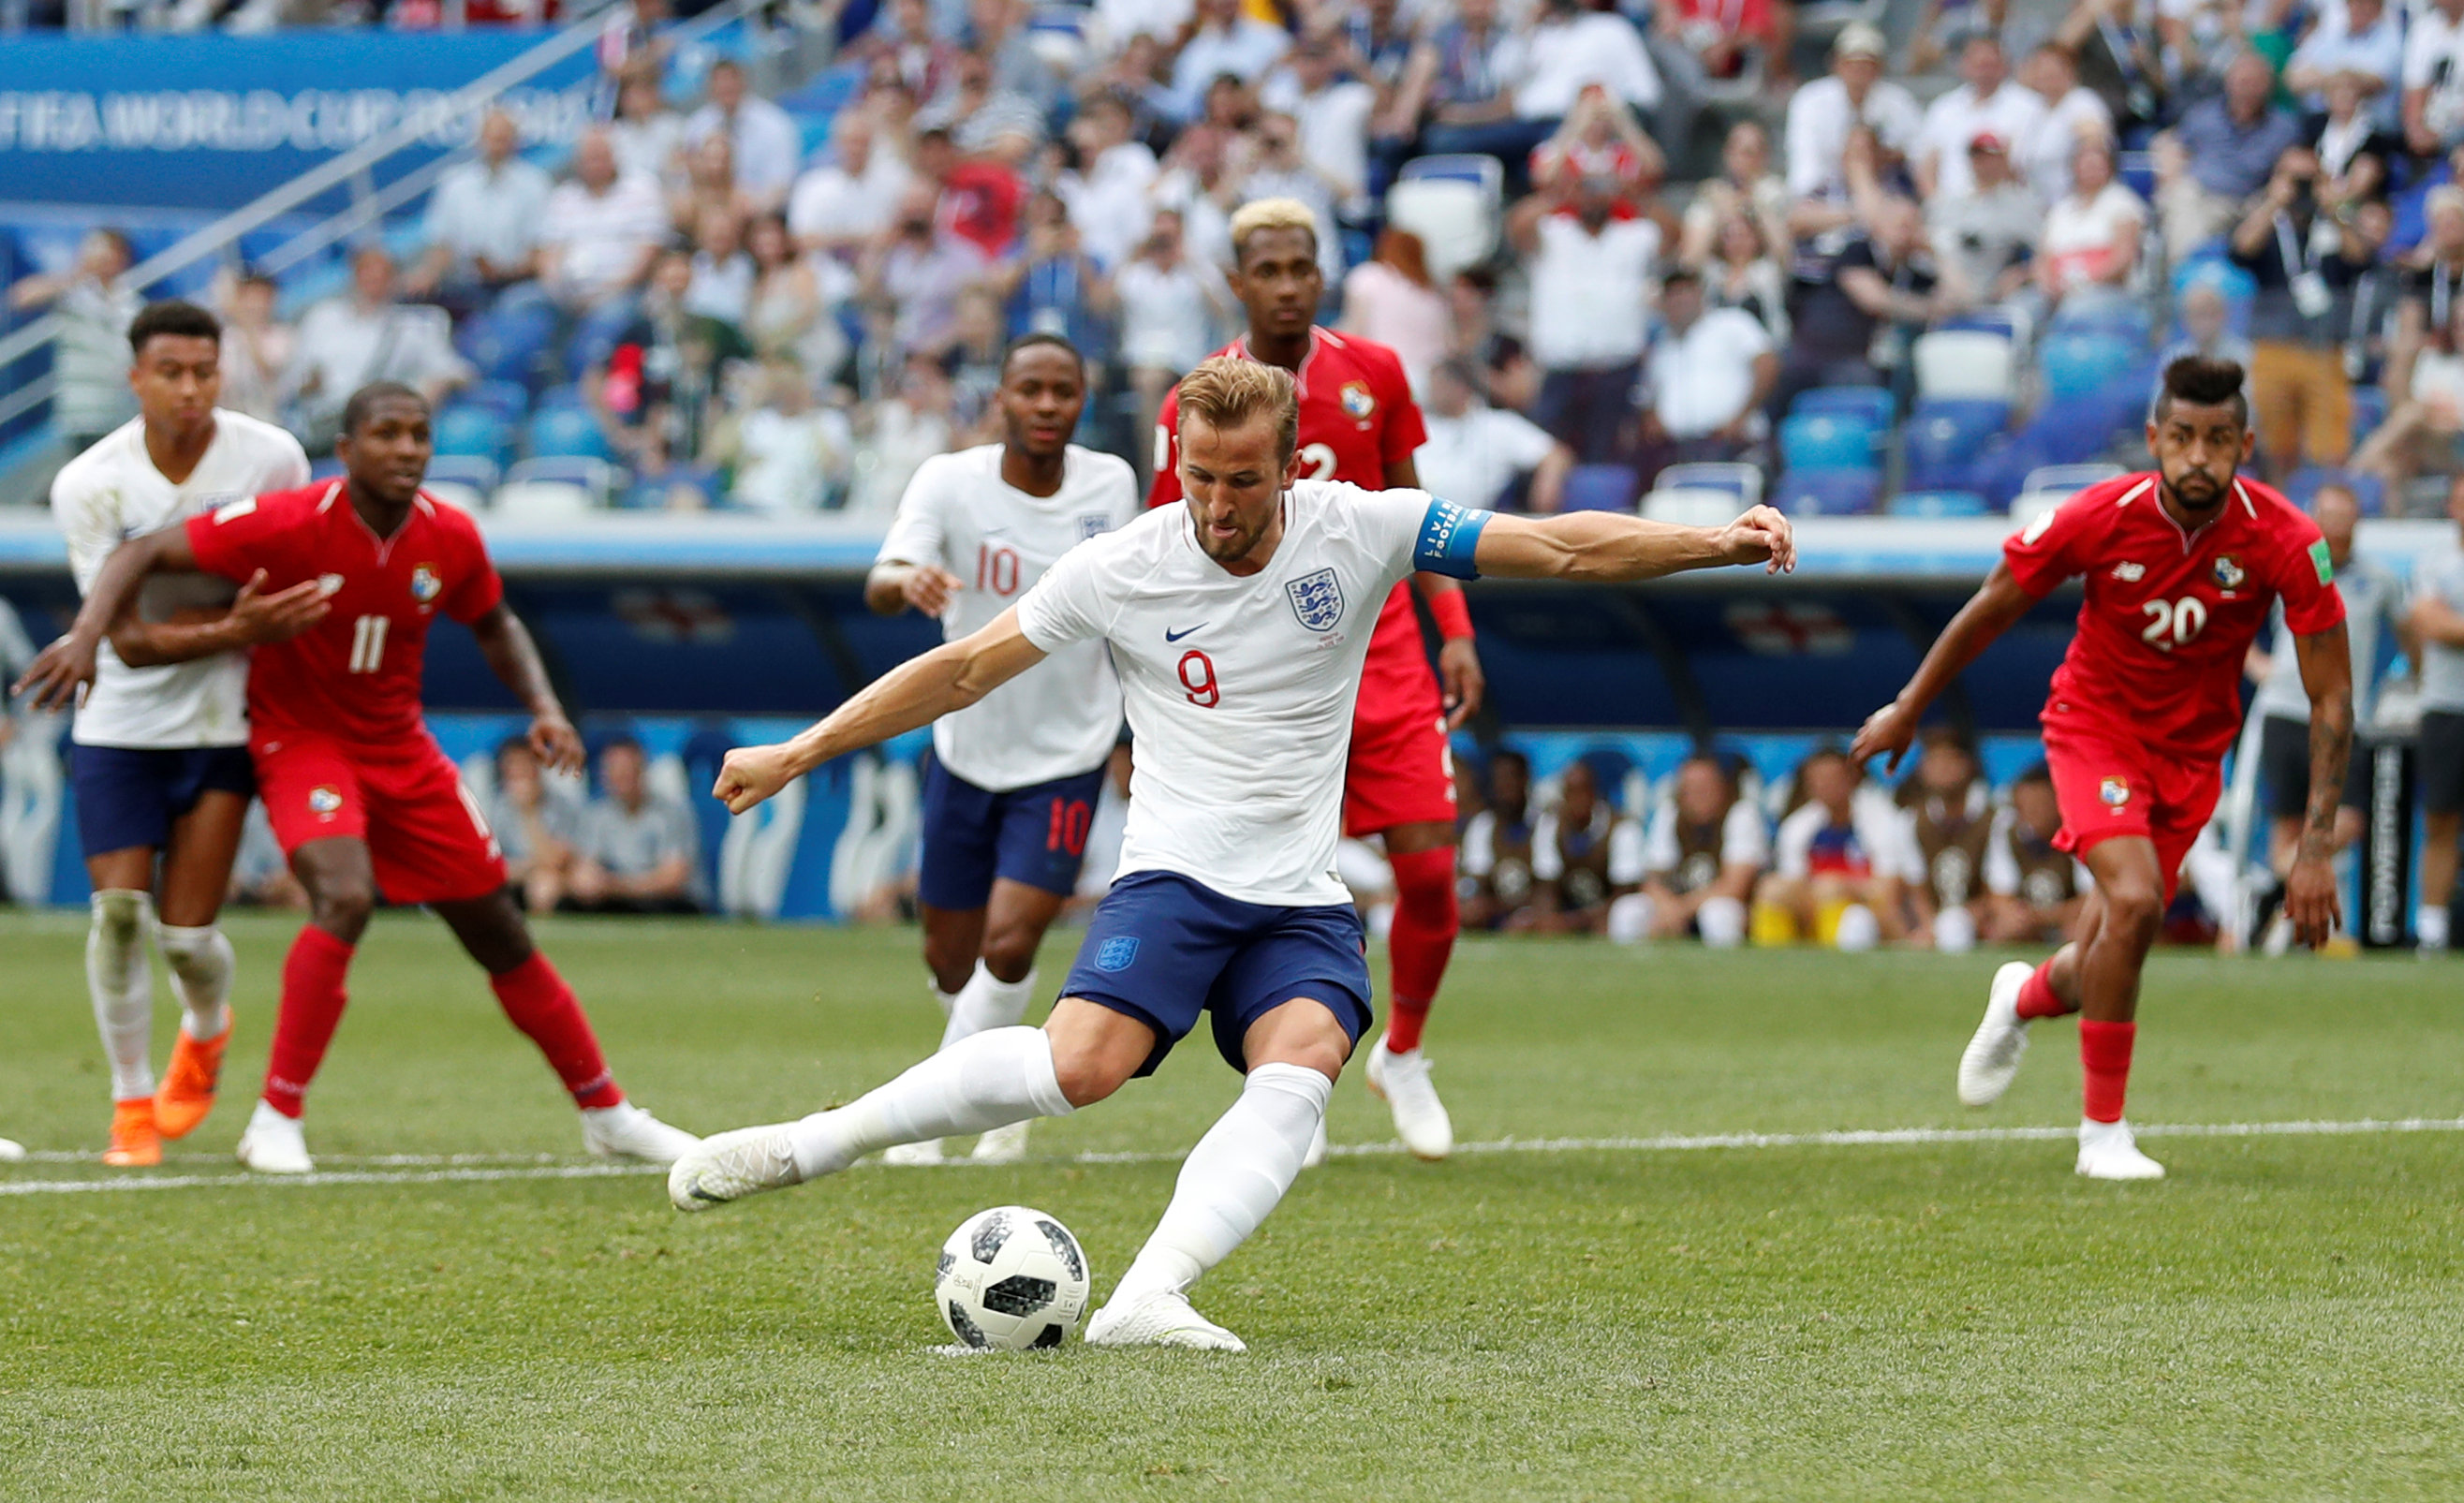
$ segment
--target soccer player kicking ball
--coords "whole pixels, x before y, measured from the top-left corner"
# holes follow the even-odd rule
[[[216,580],[159,581],[97,648],[96,679],[74,716],[71,766],[92,897],[86,972],[115,1103],[104,1162],[119,1167],[159,1164],[165,1139],[187,1137],[210,1112],[231,1030],[231,945],[216,926],[254,783],[247,751],[246,648],[308,629],[328,609],[313,582],[272,596]],[[148,304],[130,324],[131,384],[141,414],[70,461],[50,493],[79,589],[91,591],[109,553],[124,539],[177,525],[231,499],[306,483],[310,467],[299,443],[283,429],[219,407],[221,325],[208,310],[177,300]],[[159,1090],[151,1072],[153,984],[144,947],[150,931],[184,1007],[181,1027]]]
[[[438,611],[470,626],[492,669],[534,712],[530,740],[544,763],[578,768],[583,745],[555,697],[529,634],[509,609],[474,523],[419,490],[432,449],[429,404],[407,386],[379,382],[351,395],[337,448],[346,478],[245,499],[121,546],[102,566],[69,634],[46,649],[24,678],[42,703],[64,699],[94,676],[98,643],[151,576],[187,570],[319,589],[330,614],[302,635],[256,649],[249,675],[250,750],[273,829],[311,899],[312,917],[289,953],[264,1094],[237,1147],[241,1163],[265,1173],[300,1174],[313,1170],[299,1123],[306,1093],[344,1008],[346,969],[380,893],[396,903],[430,905],[485,970],[510,1020],[540,1048],[582,1111],[585,1145],[594,1153],[671,1163],[697,1140],[627,1103],[609,1073],[579,1002],[533,942],[507,884],[503,859],[473,801],[421,719],[419,695],[426,636]]]
[[[2103,1180],[2160,1179],[2163,1167],[2138,1150],[2123,1115],[2142,970],[2186,856],[2221,793],[2220,763],[2242,719],[2238,681],[2247,652],[2280,597],[2311,707],[2311,795],[2283,905],[2301,942],[2315,947],[2332,935],[2340,917],[2332,863],[2336,811],[2350,751],[2353,713],[2343,608],[2321,529],[2280,494],[2236,474],[2254,445],[2238,364],[2190,357],[2168,365],[2145,431],[2157,470],[2109,480],[2080,492],[2006,543],[2004,559],[1944,631],[1899,697],[1870,718],[1851,747],[1858,760],[1884,753],[1896,768],[1928,705],[1979,652],[2064,580],[2083,576],[2086,601],[2039,719],[2063,825],[2056,844],[2084,861],[2095,880],[2077,939],[2036,968],[2015,961],[1996,971],[1984,1018],[1959,1064],[1958,1094],[1971,1107],[1991,1104],[2013,1078],[2032,1019],[2078,1012],[2084,1080],[2078,1173]]]
[[[1101,643],[1067,647],[985,700],[935,721],[933,753],[925,771],[919,888],[925,961],[946,1020],[943,1048],[986,1028],[1018,1025],[1033,996],[1036,956],[1046,930],[1075,888],[1106,764],[1122,724],[1120,687]],[[867,605],[883,615],[912,608],[941,619],[948,640],[963,639],[990,623],[1078,542],[1123,525],[1138,511],[1134,475],[1124,460],[1069,444],[1086,399],[1085,361],[1062,336],[1028,334],[1008,347],[997,397],[1005,442],[928,459],[909,483],[866,586]],[[1009,1162],[1024,1156],[1026,1122],[985,1133],[972,1154],[976,1161]],[[892,1149],[891,1163],[940,1162],[938,1140]]]
[[[1423,1028],[1460,927],[1456,873],[1456,797],[1448,733],[1477,711],[1485,686],[1467,607],[1455,582],[1424,571],[1413,577],[1440,628],[1444,695],[1432,675],[1409,587],[1399,582],[1381,603],[1360,684],[1345,777],[1343,822],[1347,837],[1380,836],[1396,882],[1388,1027],[1367,1056],[1367,1085],[1388,1100],[1400,1140],[1421,1160],[1442,1160],[1452,1151],[1453,1128],[1420,1048]],[[1229,224],[1236,259],[1230,281],[1247,315],[1247,334],[1218,354],[1258,361],[1294,373],[1299,411],[1297,442],[1303,478],[1344,481],[1370,490],[1419,488],[1414,453],[1427,435],[1398,356],[1387,346],[1312,324],[1325,291],[1313,213],[1296,199],[1263,199],[1242,207]],[[1177,465],[1177,399],[1168,396],[1159,412],[1151,506],[1167,506],[1184,497]],[[1327,1151],[1322,1135],[1310,1151],[1313,1165]]]
[[[670,1198],[688,1212],[831,1174],[885,1147],[1073,1112],[1147,1072],[1209,1012],[1215,1046],[1247,1079],[1239,1099],[1191,1151],[1161,1223],[1087,1331],[1090,1343],[1243,1349],[1238,1337],[1195,1314],[1186,1291],[1257,1227],[1298,1175],[1334,1082],[1371,1019],[1362,923],[1333,872],[1353,711],[1380,602],[1412,570],[1617,583],[1730,563],[1793,566],[1789,523],[1764,507],[1721,529],[1683,528],[1604,513],[1532,519],[1463,510],[1416,490],[1373,491],[1300,477],[1293,379],[1278,367],[1221,357],[1202,362],[1177,387],[1183,505],[1155,510],[1065,555],[1026,596],[979,631],[900,666],[790,742],[730,752],[715,793],[740,813],[827,761],[971,705],[1052,654],[1082,642],[1110,645],[1138,748],[1120,875],[1101,903],[1045,1027],[992,1028],[967,1037],[843,1109],[712,1137],[670,1171]]]

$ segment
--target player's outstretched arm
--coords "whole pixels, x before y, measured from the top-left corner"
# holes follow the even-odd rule
[[[272,594],[262,592],[268,574],[260,568],[243,585],[231,606],[219,615],[204,619],[155,623],[139,620],[133,611],[124,612],[111,627],[107,635],[121,662],[132,668],[185,662],[263,643],[285,641],[318,625],[331,609],[327,594],[319,581],[306,581]]]
[[[1013,607],[973,634],[917,656],[880,677],[818,723],[784,743],[733,749],[727,755],[713,793],[735,813],[743,813],[772,796],[790,782],[835,758],[912,730],[980,700],[987,694],[1043,660],[1045,654],[1023,635]]]
[[[2007,562],[1998,562],[1983,585],[1945,629],[1897,698],[1871,716],[1853,740],[1849,756],[1859,763],[1876,755],[1886,755],[1885,772],[1895,772],[1913,739],[1925,710],[1971,661],[2035,605],[2035,598],[2021,587]]]
[[[1772,507],[1756,506],[1722,528],[1679,526],[1624,514],[1583,512],[1544,518],[1493,514],[1482,524],[1473,560],[1481,576],[1605,583],[1634,582],[1699,568],[1763,563],[1771,574],[1793,570],[1795,560],[1793,531],[1786,518]]]
[[[2299,941],[2314,948],[2330,939],[2341,920],[2339,888],[2332,866],[2336,849],[2334,829],[2350,756],[2354,719],[2350,653],[2346,627],[2341,620],[2324,631],[2294,637],[2297,660],[2311,704],[2310,736],[2311,785],[2299,844],[2286,880],[2284,909]]]
[[[474,639],[493,672],[527,707],[534,718],[528,740],[542,763],[561,772],[579,772],[584,764],[584,749],[581,738],[567,717],[554,690],[533,637],[501,599],[470,624]]]
[[[135,621],[133,608],[143,579],[158,572],[193,571],[197,566],[186,527],[173,526],[122,542],[104,560],[69,631],[43,650],[13,688],[40,710],[73,704],[79,689],[94,680],[99,644],[110,635],[118,646],[122,634],[139,656],[132,666],[182,660],[306,630],[324,610],[320,587],[313,581],[268,597],[254,594],[255,579],[222,622],[144,626]]]
[[[925,615],[938,618],[947,608],[953,595],[961,586],[961,581],[953,573],[936,565],[891,561],[875,564],[868,574],[865,586],[865,600],[869,609],[879,615],[894,615],[911,607]]]

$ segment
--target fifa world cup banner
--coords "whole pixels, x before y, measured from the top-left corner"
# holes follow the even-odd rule
[[[422,125],[419,144],[388,159],[375,173],[385,182],[473,139],[476,121],[446,106],[452,93],[549,38],[543,30],[491,30],[431,34],[296,32],[258,36],[10,36],[0,50],[0,200],[228,210],[408,122]],[[586,47],[509,91],[500,102],[520,120],[528,142],[570,143],[588,122],[594,60]]]

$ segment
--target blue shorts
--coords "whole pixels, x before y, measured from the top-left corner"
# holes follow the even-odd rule
[[[1248,1028],[1270,1009],[1298,997],[1319,1001],[1331,1011],[1355,1045],[1371,1024],[1373,985],[1365,957],[1365,930],[1351,904],[1296,907],[1249,903],[1221,895],[1178,873],[1148,871],[1121,877],[1099,903],[1061,995],[1084,999],[1146,1023],[1159,1034],[1157,1046],[1136,1073],[1150,1074],[1206,1010],[1220,1054],[1237,1070],[1246,1071],[1243,1041]]]
[[[129,848],[165,849],[173,824],[193,809],[205,792],[226,790],[246,799],[254,796],[255,782],[250,754],[245,746],[160,749],[89,746],[72,743],[71,768],[82,851],[88,858]]]
[[[922,798],[923,827],[918,875],[918,900],[932,908],[965,912],[986,907],[995,878],[1006,878],[1067,897],[1075,890],[1105,769],[1101,765],[1083,774],[1004,792],[991,792],[957,777],[928,752],[925,759]]]

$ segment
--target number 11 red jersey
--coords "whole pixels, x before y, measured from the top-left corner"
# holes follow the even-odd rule
[[[394,536],[380,540],[353,508],[343,480],[236,501],[186,523],[199,568],[241,583],[265,569],[267,593],[320,578],[329,582],[330,611],[318,626],[293,639],[253,649],[248,697],[253,739],[272,732],[310,733],[383,755],[403,755],[429,743],[420,709],[425,640],[438,611],[467,625],[497,605],[503,590],[475,524],[464,512],[421,493]]]

